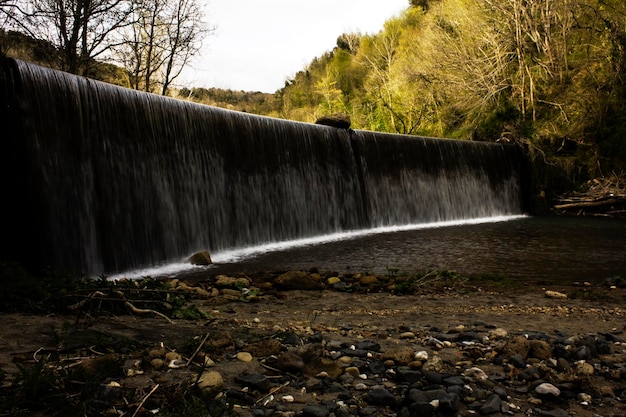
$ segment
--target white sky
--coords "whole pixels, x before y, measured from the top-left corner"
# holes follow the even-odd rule
[[[217,29],[204,40],[200,55],[176,82],[185,86],[200,87],[214,87],[227,89],[273,93],[284,86],[286,80],[302,69],[315,58],[332,49],[336,44],[336,39],[343,33],[359,32],[364,33],[376,33],[382,29],[385,21],[409,7],[409,0],[210,0],[206,5],[206,21]]]

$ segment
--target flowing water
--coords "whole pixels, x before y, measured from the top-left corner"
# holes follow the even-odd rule
[[[292,270],[305,270],[315,267],[323,271],[388,273],[395,270],[402,273],[422,273],[433,270],[448,270],[467,275],[499,274],[522,282],[559,282],[588,281],[596,283],[615,276],[626,278],[626,223],[623,219],[593,218],[512,216],[463,222],[418,225],[374,230],[366,230],[350,234],[341,234],[296,242],[288,242],[214,254],[215,264],[209,267],[193,268],[184,264],[174,264],[150,270],[135,271],[118,276],[140,277],[145,276],[199,275],[229,273]]]
[[[249,115],[125,89],[14,60],[3,59],[0,66],[0,122],[5,130],[4,152],[0,156],[1,190],[5,199],[0,217],[3,232],[0,254],[26,262],[48,264],[91,274],[110,273],[175,261],[200,249],[220,253],[251,246],[373,228],[518,215],[524,212],[526,165],[521,150],[513,146],[355,131]]]

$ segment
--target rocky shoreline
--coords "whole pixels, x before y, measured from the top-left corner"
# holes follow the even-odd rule
[[[169,280],[172,290],[194,295],[189,300],[207,318],[193,321],[162,317],[142,308],[133,316],[99,314],[94,307],[81,313],[71,325],[70,317],[5,315],[5,322],[15,324],[3,330],[0,347],[21,367],[43,365],[52,369],[66,369],[71,376],[67,391],[93,380],[92,397],[81,403],[87,415],[332,416],[407,416],[537,415],[550,417],[626,415],[626,352],[624,288],[595,284],[505,287],[438,278],[427,282],[412,279],[410,292],[403,278],[362,275],[340,276],[330,273],[293,271],[286,273],[210,277],[191,280]],[[2,399],[10,402],[9,393],[23,393],[24,380],[5,378]],[[25,415],[40,410],[13,403],[12,415]],[[45,410],[46,404],[38,403],[47,416],[61,411]],[[10,371],[11,364],[2,362],[3,371]]]

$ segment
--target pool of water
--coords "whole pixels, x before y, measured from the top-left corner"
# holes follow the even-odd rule
[[[524,217],[500,222],[435,227],[377,233],[328,242],[305,244],[299,247],[278,249],[221,261],[218,253],[214,265],[203,273],[217,273],[254,272],[269,270],[284,270],[316,268],[341,272],[362,272],[385,273],[392,268],[407,273],[434,270],[451,270],[459,273],[477,275],[494,273],[505,274],[513,279],[537,281],[597,281],[618,275],[626,278],[626,223],[623,219],[571,217]]]

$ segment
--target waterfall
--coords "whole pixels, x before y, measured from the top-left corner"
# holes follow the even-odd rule
[[[264,243],[381,226],[516,214],[522,213],[521,171],[524,165],[521,151],[513,146],[355,131],[251,115],[135,91],[9,59],[3,59],[1,77],[2,125],[6,133],[2,158],[3,226],[2,249],[5,258],[46,265],[54,265],[91,274],[108,273],[177,260],[201,249],[219,251]]]

